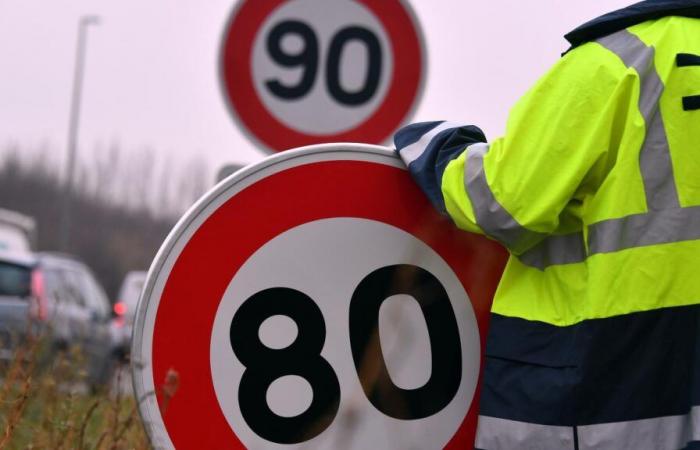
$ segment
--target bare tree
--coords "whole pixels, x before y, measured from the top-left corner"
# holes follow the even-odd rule
[[[206,162],[200,157],[193,157],[185,167],[180,170],[180,177],[177,186],[178,198],[180,202],[178,206],[182,210],[187,209],[206,192],[210,185],[210,181],[209,171]]]
[[[177,218],[190,203],[207,188],[206,164],[201,160],[190,162],[184,167],[171,168],[176,164],[168,159],[160,169],[153,150],[144,151],[132,158],[126,159],[118,146],[113,145],[106,149],[95,149],[93,160],[87,161],[85,157],[80,161],[76,188],[72,193],[73,214],[72,245],[71,252],[88,263],[109,292],[115,293],[126,270],[146,269]],[[0,207],[15,210],[34,217],[38,224],[38,246],[40,250],[58,249],[57,223],[59,223],[62,188],[59,166],[50,157],[8,145],[0,159]],[[177,202],[168,200],[162,209],[158,199],[183,199]],[[169,183],[165,189],[162,183],[167,177]]]

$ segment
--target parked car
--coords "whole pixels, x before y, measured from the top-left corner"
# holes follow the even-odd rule
[[[147,272],[143,271],[130,271],[126,275],[121,285],[117,299],[114,305],[114,317],[112,324],[113,341],[115,344],[115,351],[118,356],[124,358],[129,354],[137,305],[146,280]]]
[[[29,328],[39,321],[31,321],[32,317],[38,319],[38,303],[32,292],[32,275],[36,261],[31,255],[6,252],[0,250],[0,361],[6,362],[14,359],[14,350],[25,339],[28,332],[36,331]]]
[[[28,253],[33,249],[36,237],[36,224],[33,218],[16,212],[4,209],[0,209],[0,250],[21,253]]]
[[[110,332],[110,303],[102,288],[86,265],[72,256],[50,253],[40,253],[24,259],[6,254],[1,258],[5,281],[5,296],[0,304],[0,322],[6,335],[12,338],[3,343],[3,355],[10,358],[18,341],[23,338],[30,326],[33,331],[45,332],[50,340],[50,354],[78,345],[84,357],[88,383],[94,386],[105,383],[109,380],[114,363],[110,350],[112,346]]]

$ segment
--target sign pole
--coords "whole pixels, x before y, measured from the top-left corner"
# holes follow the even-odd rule
[[[78,24],[78,35],[76,47],[76,55],[70,112],[68,136],[66,170],[65,174],[63,198],[61,212],[59,245],[63,251],[70,251],[70,237],[72,213],[72,201],[78,139],[81,100],[87,42],[87,33],[89,25],[99,25],[100,19],[96,16],[82,16]]]

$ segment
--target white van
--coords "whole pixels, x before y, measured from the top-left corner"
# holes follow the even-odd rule
[[[34,247],[36,231],[36,224],[34,219],[28,216],[12,211],[4,209],[0,209],[0,251],[19,253],[28,253],[32,251]]]
[[[130,271],[126,275],[121,286],[117,300],[113,307],[114,315],[111,328],[113,342],[115,346],[114,352],[120,357],[124,357],[129,354],[131,345],[131,340],[136,311],[139,299],[147,277],[147,272],[143,271]]]

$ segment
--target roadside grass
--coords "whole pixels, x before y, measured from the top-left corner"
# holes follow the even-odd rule
[[[0,449],[108,449],[112,450],[131,449],[149,449],[149,444],[141,422],[133,395],[121,392],[126,380],[130,375],[127,367],[123,365],[117,369],[111,386],[89,387],[86,382],[86,374],[79,349],[73,348],[49,358],[43,341],[31,340],[18,348],[12,361],[4,362],[0,368]]]

